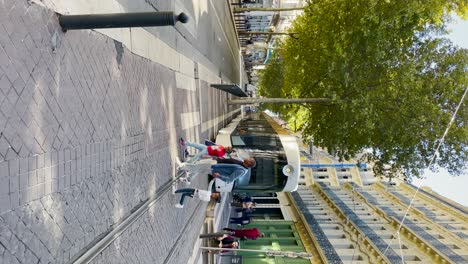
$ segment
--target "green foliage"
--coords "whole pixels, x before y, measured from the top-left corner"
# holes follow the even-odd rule
[[[303,135],[312,139],[315,145],[327,148],[329,152],[345,159],[364,151],[368,154],[362,158],[368,162],[374,162],[377,172],[382,172],[384,164],[390,164],[393,171],[402,170],[408,176],[418,176],[428,165],[436,147],[468,83],[468,51],[454,47],[450,42],[442,38],[451,11],[466,16],[468,5],[467,1],[365,0],[321,0],[310,3],[302,16],[297,19],[290,32],[298,32],[297,38],[288,38],[282,46],[278,60],[267,66],[260,84],[262,95],[269,97],[327,97],[334,101],[329,105],[311,105],[305,114],[299,105],[291,108],[279,107],[283,116],[291,120],[298,119],[297,113],[301,113],[300,123],[303,128]],[[468,154],[468,111],[466,101],[440,150],[436,165],[447,169],[455,175],[467,168]]]
[[[273,56],[270,61],[270,63],[266,65],[266,69],[262,72],[260,72],[260,80],[257,91],[258,95],[271,98],[281,98],[286,97],[286,93],[283,90],[284,84],[283,73],[284,75],[282,65],[276,56]],[[265,104],[261,107],[265,109],[270,109],[275,112],[283,112],[284,115],[288,111],[282,111],[283,109],[281,105],[269,104]]]

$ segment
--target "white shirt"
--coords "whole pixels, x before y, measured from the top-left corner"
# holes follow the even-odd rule
[[[211,199],[211,194],[212,194],[211,190],[214,183],[214,180],[210,181],[210,182],[207,190],[196,189],[194,194],[194,198],[197,198],[203,201],[205,201],[209,202]]]
[[[194,194],[194,198],[197,198],[203,201],[210,201],[211,199],[211,191],[202,190],[198,189],[197,188]]]

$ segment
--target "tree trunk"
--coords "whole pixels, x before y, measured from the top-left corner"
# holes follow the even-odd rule
[[[244,105],[248,104],[267,103],[284,103],[288,104],[293,103],[330,103],[332,99],[326,98],[250,98],[246,99],[240,99],[228,100],[228,104],[239,104]]]
[[[295,7],[291,8],[234,8],[234,13],[246,12],[253,11],[263,11],[267,12],[276,11],[287,11],[302,10],[305,8],[303,7]]]

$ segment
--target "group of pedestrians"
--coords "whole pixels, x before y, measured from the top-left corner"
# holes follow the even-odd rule
[[[211,169],[211,176],[214,178],[210,182],[207,190],[195,188],[185,188],[177,189],[176,182],[173,186],[173,194],[181,194],[179,203],[175,205],[178,208],[183,208],[183,204],[186,197],[198,198],[200,200],[208,202],[213,199],[219,202],[221,197],[220,193],[214,190],[214,182],[216,178],[228,183],[230,183],[247,174],[250,168],[254,167],[257,164],[253,158],[249,158],[241,159],[240,157],[233,155],[235,151],[230,147],[218,145],[207,145],[190,142],[180,138],[180,145],[185,148],[188,147],[193,147],[199,151],[193,157],[182,163],[177,157],[176,159],[177,169],[185,171],[186,177],[179,179],[183,182],[190,184],[194,176],[195,178],[199,160],[206,158],[204,164],[209,164]]]
[[[248,173],[249,169],[255,166],[257,162],[252,158],[240,158],[231,147],[211,144],[201,144],[190,142],[180,138],[180,144],[184,149],[184,154],[187,153],[186,147],[191,147],[199,150],[194,156],[184,162],[176,158],[177,169],[185,172],[186,176],[179,179],[189,185],[198,172],[200,163],[210,166],[211,175],[213,179],[210,181],[206,190],[197,188],[182,188],[178,189],[176,184],[173,185],[173,194],[181,194],[179,201],[174,207],[183,208],[186,197],[196,198],[208,202],[212,200],[219,202],[221,198],[221,194],[215,190],[214,184],[216,179],[229,183],[233,182]],[[242,228],[238,229],[224,228],[224,234],[215,233],[216,237],[210,236],[214,234],[206,234],[200,238],[208,238],[220,248],[235,248],[239,247],[239,239],[249,239],[254,240],[266,236],[256,228]],[[249,215],[256,208],[256,203],[252,201],[251,197],[248,196],[243,198],[240,204],[231,204],[235,207],[238,207],[237,211],[242,213],[241,217],[231,217],[231,224],[245,225],[250,223],[251,219]],[[221,254],[227,251],[220,251]]]
[[[256,207],[256,204],[250,196],[245,196],[244,198],[240,199],[239,198],[240,202],[235,202],[231,203],[231,206],[235,208],[238,213],[242,213],[237,217],[232,217],[230,218],[230,222],[231,224],[244,225],[250,224],[251,220],[251,212],[252,214]]]
[[[212,145],[208,146],[203,144],[193,143],[180,138],[180,144],[184,147],[193,147],[199,151],[190,159],[185,162],[181,162],[178,158],[175,159],[179,170],[184,170],[187,174],[186,182],[190,182],[191,178],[196,175],[195,171],[197,167],[197,162],[206,156],[208,158],[205,163],[211,164],[211,174],[214,178],[218,178],[225,182],[230,183],[247,174],[248,170],[256,165],[255,159],[249,158],[242,159],[238,156],[233,155],[234,151],[231,147],[226,147],[219,145]]]

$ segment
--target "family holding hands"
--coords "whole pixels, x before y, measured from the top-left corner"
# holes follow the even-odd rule
[[[187,176],[179,180],[190,184],[192,178],[195,174],[198,162],[206,156],[210,159],[205,159],[211,166],[211,174],[214,179],[209,184],[208,189],[206,190],[191,188],[176,189],[175,184],[173,187],[173,193],[181,193],[182,195],[179,203],[175,205],[178,208],[183,208],[183,203],[186,196],[199,199],[203,201],[209,201],[213,199],[219,202],[220,198],[220,193],[213,190],[214,186],[214,180],[217,178],[227,183],[230,183],[247,174],[250,168],[254,167],[256,164],[255,159],[251,158],[240,159],[239,157],[232,157],[233,151],[232,147],[217,145],[207,145],[189,142],[180,137],[179,141],[181,146],[185,148],[190,147],[197,149],[199,151],[193,157],[182,163],[177,157],[176,160],[177,168],[186,172]]]

